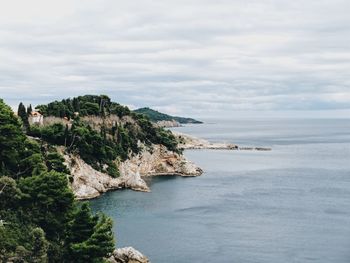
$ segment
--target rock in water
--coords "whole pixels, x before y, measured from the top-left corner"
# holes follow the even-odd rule
[[[115,249],[112,255],[107,261],[111,263],[150,263],[149,259],[137,250],[131,247],[124,247],[126,248],[121,248]]]

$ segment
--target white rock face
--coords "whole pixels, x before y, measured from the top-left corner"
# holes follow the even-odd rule
[[[109,190],[123,188],[130,188],[139,191],[151,191],[141,176],[171,175],[188,176],[197,176],[201,175],[203,171],[193,163],[187,160],[185,157],[173,152],[167,150],[165,146],[159,145],[153,145],[152,153],[145,148],[144,148],[142,152],[136,156],[135,155],[119,165],[120,177],[116,178],[113,178],[108,175],[95,170],[78,156],[70,155],[64,155],[66,164],[70,170],[73,180],[71,184],[72,189],[77,199],[89,199],[97,197],[101,194]]]
[[[180,127],[181,125],[180,123],[174,120],[170,120],[172,121],[159,121],[154,124],[157,127],[169,128],[174,127]]]
[[[194,176],[198,176],[202,174],[203,171],[193,163],[189,161],[183,156],[173,152],[167,150],[165,146],[159,145],[153,145],[153,149],[149,151],[145,149],[138,155],[131,158],[122,163],[119,167],[122,177],[130,173],[139,174],[143,176],[166,175]]]
[[[111,189],[115,189],[119,188],[120,183],[120,179],[113,178],[108,175],[95,170],[89,165],[84,162],[79,156],[69,155],[64,155],[65,163],[70,170],[71,174],[73,177],[73,181],[71,184],[72,189],[77,199],[89,199],[94,198],[107,191]]]
[[[149,259],[141,253],[135,249],[131,247],[127,247],[123,248],[115,249],[112,255],[107,261],[113,263],[150,263]]]
[[[199,138],[194,137],[189,135],[178,132],[172,131],[178,140],[179,144],[179,147],[183,149],[215,149],[234,150],[238,150],[239,148],[238,146],[234,144],[224,143],[212,143],[206,140]]]

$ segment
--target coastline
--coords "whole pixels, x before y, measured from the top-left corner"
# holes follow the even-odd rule
[[[136,191],[149,192],[151,191],[147,184],[143,178],[156,176],[169,175],[188,177],[194,177],[202,175],[203,170],[188,159],[183,155],[169,151],[164,146],[158,145],[153,145],[151,151],[145,147],[138,155],[131,157],[119,165],[120,177],[113,178],[107,174],[98,171],[93,168],[76,155],[64,155],[65,162],[73,177],[72,179],[71,186],[77,200],[86,200],[96,198],[108,191],[123,189],[131,189]],[[61,152],[64,152],[61,147]]]
[[[268,147],[247,147],[243,146],[243,147],[236,144],[228,143],[223,142],[223,143],[210,142],[207,140],[183,133],[176,131],[172,131],[172,132],[177,138],[179,143],[179,147],[184,150],[201,150],[205,149],[210,150],[225,150],[248,151],[271,151],[272,149]]]
[[[188,177],[196,177],[202,175],[204,171],[194,163],[189,160],[182,154],[175,153],[167,150],[166,147],[159,145],[152,145],[151,148],[142,146],[143,150],[136,156],[131,156],[125,161],[119,164],[120,177],[114,178],[106,174],[98,171],[93,168],[76,155],[65,155],[62,146],[59,150],[64,156],[66,164],[70,171],[72,176],[71,187],[77,200],[87,200],[96,198],[108,191],[123,189],[129,189],[142,192],[150,192],[151,190],[144,179],[148,177],[162,176],[166,175]],[[223,143],[213,143],[206,140],[185,134],[173,131],[173,133],[179,141],[179,147],[183,150],[208,150],[263,151],[270,151],[272,148],[254,147],[241,147],[235,144]]]

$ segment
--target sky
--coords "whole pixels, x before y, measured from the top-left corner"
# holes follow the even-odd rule
[[[14,108],[21,101],[35,105],[78,95],[91,94],[107,94],[115,101],[133,108],[148,106],[170,114],[201,117],[220,116],[259,116],[272,115],[345,117],[350,115],[350,0],[344,0],[191,0],[41,0],[0,0],[0,97]]]

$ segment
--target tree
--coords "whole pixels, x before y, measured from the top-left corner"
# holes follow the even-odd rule
[[[13,112],[9,106],[7,106],[0,98],[0,174],[15,176],[17,172],[18,168],[19,161],[21,160],[21,155],[24,151],[24,147],[26,139],[25,135],[23,134],[19,120],[14,116]]]
[[[27,129],[29,128],[29,124],[28,117],[27,113],[26,108],[22,102],[21,102],[18,107],[18,111],[17,113],[18,115],[21,119],[23,123],[24,128]]]
[[[87,203],[80,205],[74,200],[74,196],[68,182],[69,171],[64,165],[64,159],[57,151],[52,151],[53,147],[49,144],[41,147],[36,141],[27,139],[22,129],[21,123],[8,106],[0,98],[0,238],[0,262],[28,262],[32,263],[61,262],[101,262],[114,248],[111,219],[101,216],[94,216]],[[89,154],[89,158],[102,159],[106,162],[115,156],[108,139],[105,143],[100,134],[89,127],[82,125],[77,128],[77,143],[82,143]],[[67,136],[63,125],[55,124],[44,128],[34,126],[29,132],[55,143],[62,144]],[[60,103],[55,103],[50,106],[52,111],[60,108]],[[24,117],[23,104],[19,111]],[[69,109],[70,101],[66,100]],[[68,131],[68,137],[72,133]]]
[[[113,232],[112,231],[113,223],[112,219],[102,214],[100,217],[99,221],[95,227],[94,229],[94,233],[92,235],[90,239],[88,239],[86,243],[89,248],[90,246],[90,253],[93,258],[105,257],[109,256],[109,254],[113,252],[115,246],[114,245],[115,241],[114,240]]]
[[[27,109],[27,116],[30,116],[33,110],[32,111],[32,106],[31,103]]]
[[[75,262],[84,262],[89,263],[102,262],[103,258],[109,257],[113,251],[115,246],[114,245],[114,239],[112,229],[112,224],[113,226],[112,220],[104,215],[101,215],[98,222],[94,228],[94,231],[90,238],[82,243],[74,244],[71,247],[73,254],[77,255],[75,258]]]
[[[19,182],[19,187],[24,194],[23,203],[25,209],[33,222],[34,223],[42,228],[46,233],[48,240],[61,240],[63,239],[66,226],[70,218],[71,212],[74,206],[74,196],[71,190],[68,186],[68,182],[67,175],[53,171],[43,173],[38,176],[34,176],[26,178],[22,178]]]
[[[25,158],[20,162],[21,171],[19,173],[22,177],[39,175],[44,172],[48,170],[44,162],[43,157],[41,153],[32,153],[32,154]]]
[[[48,244],[49,244],[45,237],[45,232],[40,228],[34,228],[32,232],[32,245],[31,262],[36,263],[44,263],[48,262],[47,252],[48,248]]]
[[[0,211],[15,209],[19,206],[19,202],[22,196],[22,192],[20,190],[17,186],[17,184],[15,180],[9,177],[3,176],[4,177],[0,177]]]
[[[73,103],[72,101],[74,111],[79,113],[80,111],[80,103],[78,98],[73,98]]]
[[[96,226],[98,219],[98,217],[93,215],[89,205],[88,203],[83,203],[76,213],[74,215],[74,219],[70,222],[68,231],[67,236],[67,241],[70,247],[71,246],[75,244],[80,243],[81,243],[89,239],[92,235],[94,231],[94,227]],[[76,256],[73,250],[72,252],[73,256]]]
[[[58,172],[68,174],[70,173],[68,169],[64,163],[65,159],[57,152],[51,152],[47,154],[46,159],[46,164],[49,170],[49,171],[53,170]]]

